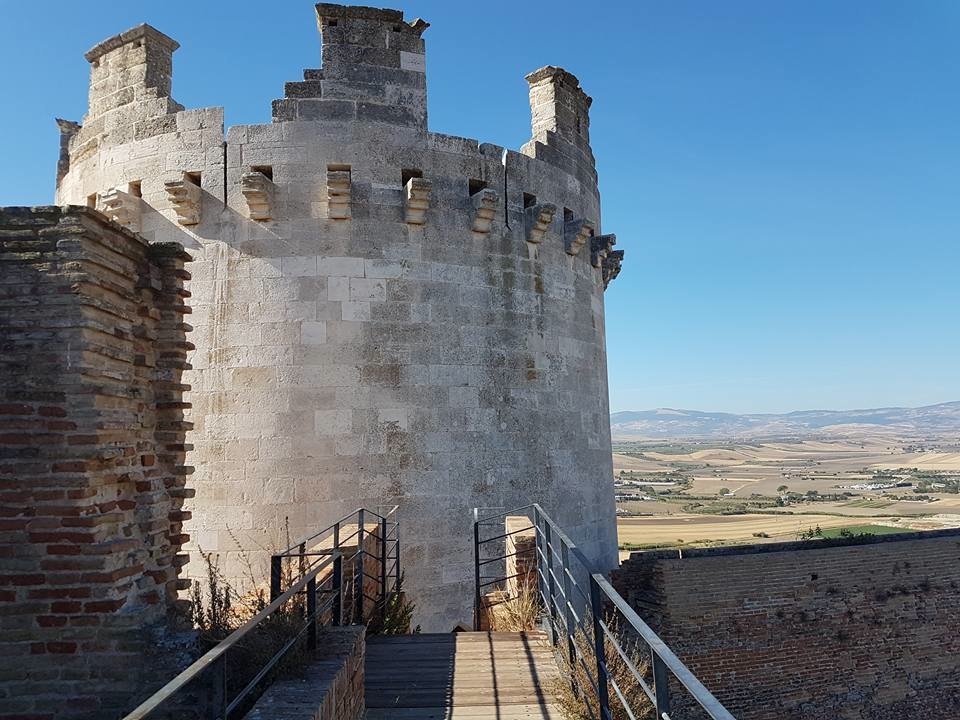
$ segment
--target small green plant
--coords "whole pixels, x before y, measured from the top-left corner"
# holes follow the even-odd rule
[[[404,576],[402,572],[397,580],[393,593],[388,597],[384,611],[370,622],[367,629],[368,634],[383,635],[395,635],[416,634],[420,632],[420,625],[411,630],[412,617],[416,609],[415,604],[407,598],[403,590]]]

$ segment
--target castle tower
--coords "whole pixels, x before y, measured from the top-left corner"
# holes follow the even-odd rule
[[[470,621],[472,597],[472,508],[508,508],[539,501],[602,569],[617,563],[606,372],[603,291],[620,267],[612,235],[600,235],[600,204],[588,132],[590,101],[571,74],[549,66],[529,75],[533,138],[520,152],[427,130],[424,21],[405,21],[400,11],[318,4],[324,66],[285,86],[284,97],[274,101],[272,124],[232,127],[223,139],[222,109],[181,110],[170,98],[169,58],[175,43],[146,28],[144,53],[126,33],[107,43],[119,58],[141,58],[129,104],[102,89],[82,128],[66,123],[67,166],[57,191],[60,202],[90,202],[151,240],[179,240],[191,252],[192,369],[188,371],[194,498],[191,547],[218,554],[226,574],[239,579],[251,557],[259,571],[267,549],[281,545],[286,522],[295,536],[319,530],[357,507],[399,506],[407,587],[424,630],[445,630]]]

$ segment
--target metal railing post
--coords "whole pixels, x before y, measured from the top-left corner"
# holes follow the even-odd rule
[[[335,550],[339,549],[340,545],[340,523],[336,522],[333,528],[333,549]]]
[[[561,542],[561,570],[563,574],[562,578],[564,601],[564,615],[569,663],[571,668],[576,667],[576,651],[575,646],[572,604],[572,586],[570,577],[569,554],[567,543]]]
[[[399,520],[395,524],[396,529],[395,548],[395,590],[399,590],[401,585],[401,575],[400,554],[401,550],[400,545],[400,525]]]
[[[612,717],[610,713],[608,684],[609,680],[605,654],[605,637],[602,622],[602,614],[601,589],[592,574],[589,579],[590,585],[591,611],[593,622],[594,648],[597,668],[597,684],[599,711],[599,720],[606,720]]]
[[[316,617],[317,609],[317,595],[316,578],[314,577],[308,581],[306,589],[307,595],[306,610],[308,627],[307,632],[307,648],[312,651],[316,649],[317,643],[317,626],[318,618]]]
[[[332,607],[332,623],[335,627],[341,625],[342,621],[343,595],[342,591],[343,583],[343,560],[342,555],[337,555],[334,560],[332,580],[332,590],[335,595],[335,601]]]
[[[210,703],[217,719],[222,720],[226,718],[227,697],[226,666],[227,657],[225,653],[219,661],[218,661],[213,673],[211,695]]]
[[[358,510],[358,522],[357,549],[354,559],[354,573],[355,577],[354,584],[355,623],[363,624],[364,618],[364,590],[363,586],[364,576],[364,553],[363,549],[364,539],[364,511],[362,508]]]
[[[669,715],[670,711],[669,682],[669,674],[668,669],[660,657],[655,651],[651,651],[652,666],[653,670],[654,690],[656,705],[656,717],[660,718],[665,714]]]
[[[279,555],[275,555],[271,557],[270,601],[272,602],[282,594],[281,588],[282,576],[282,565],[283,557]]]
[[[540,513],[538,508],[534,507],[535,554],[535,569],[537,576],[537,585],[539,592],[537,602],[538,606],[541,598],[545,599],[547,596],[546,577],[542,570],[543,566],[543,559],[545,556],[545,549],[542,548],[543,542],[543,535],[540,524]]]
[[[480,553],[479,522],[475,520],[473,525],[474,535],[474,547],[475,565],[474,569],[475,581],[474,622],[474,631],[481,631],[481,606],[482,602],[481,595],[480,572]]]
[[[381,591],[380,593],[381,619],[386,618],[387,606],[387,523],[386,518],[382,518],[380,522],[380,533],[381,537],[380,546],[380,579]]]
[[[556,646],[558,641],[556,624],[557,620],[556,595],[556,585],[553,571],[554,561],[552,545],[552,536],[550,522],[544,523],[544,540],[547,563],[548,605],[547,611],[550,620],[551,640],[553,645]]]

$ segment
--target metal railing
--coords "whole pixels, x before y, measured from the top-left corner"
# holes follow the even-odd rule
[[[339,625],[342,617],[342,553],[333,552],[317,563],[267,606],[127,715],[124,720],[144,720],[148,718],[211,718],[223,720],[246,712],[272,678],[271,674],[302,642],[308,652],[317,647],[318,624]],[[229,663],[232,655],[241,657],[233,663]],[[320,596],[328,596],[321,603]],[[259,661],[251,663],[251,656]]]
[[[382,617],[399,587],[401,579],[400,550],[400,524],[395,515],[399,506],[394,506],[382,514],[362,507],[344,516],[329,526],[300,540],[271,558],[271,600],[283,592],[284,584],[308,571],[315,563],[332,554],[342,552],[349,569],[344,592],[347,599],[345,624],[359,624]],[[371,584],[376,587],[375,596],[368,593],[366,588]],[[376,546],[373,550],[367,549],[371,542]]]
[[[401,582],[399,521],[390,518],[398,511],[396,506],[382,514],[361,507],[328,527],[305,538],[271,558],[270,604],[127,715],[124,720],[207,718],[214,720],[229,720],[246,712],[281,668],[299,650],[314,651],[317,646],[319,625],[359,624],[381,620]],[[375,597],[364,590],[366,584],[376,587]]]
[[[735,720],[732,716],[615,590],[603,574],[597,572],[576,545],[538,504],[534,504],[474,521],[475,566],[475,629],[481,629],[483,612],[514,598],[510,597],[484,602],[490,591],[512,581],[514,587],[534,584],[550,639],[574,682],[576,677],[585,678],[590,688],[574,688],[589,700],[585,703],[594,719],[611,720],[616,716],[631,718],[643,717],[645,708],[637,707],[637,686],[643,691],[639,699],[650,701],[658,720],[672,720],[691,716],[685,711],[699,707],[699,714],[714,720]],[[504,532],[506,517],[526,516],[531,524]],[[534,548],[509,551],[511,543],[516,549],[518,536],[534,534]],[[535,579],[518,566],[533,553],[535,561]],[[675,705],[680,713],[672,719],[671,710]]]

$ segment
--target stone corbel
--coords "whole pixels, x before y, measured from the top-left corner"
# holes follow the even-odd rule
[[[105,215],[115,222],[134,232],[140,232],[141,212],[141,202],[139,198],[118,189],[114,188],[100,195],[98,207]]]
[[[555,205],[551,204],[536,204],[524,210],[525,218],[526,241],[532,243],[539,244],[552,223],[557,209]]]
[[[240,190],[246,201],[250,218],[259,221],[271,220],[272,215],[272,208],[275,185],[264,173],[257,171],[245,172],[241,177]]]
[[[564,236],[565,251],[572,256],[576,256],[587,241],[595,233],[595,227],[592,221],[581,218],[565,221]]]
[[[327,170],[327,179],[328,219],[351,219],[351,207],[352,185],[350,170]]]
[[[608,288],[609,283],[619,275],[621,269],[621,265],[624,255],[624,251],[619,250],[609,252],[602,262],[602,277],[604,285],[604,289]]]
[[[178,223],[182,225],[195,225],[200,222],[201,208],[201,188],[192,180],[185,173],[180,180],[165,182],[164,187],[177,215]]]
[[[408,180],[404,189],[405,205],[405,222],[409,224],[420,225],[426,224],[426,213],[429,208],[432,189],[432,182],[424,178],[415,177]]]
[[[607,234],[594,237],[591,240],[591,265],[596,268],[601,268],[604,260],[612,250],[616,243],[616,234]]]
[[[495,191],[485,187],[471,197],[474,209],[474,215],[472,225],[472,231],[479,233],[489,233],[500,201],[499,194]]]

